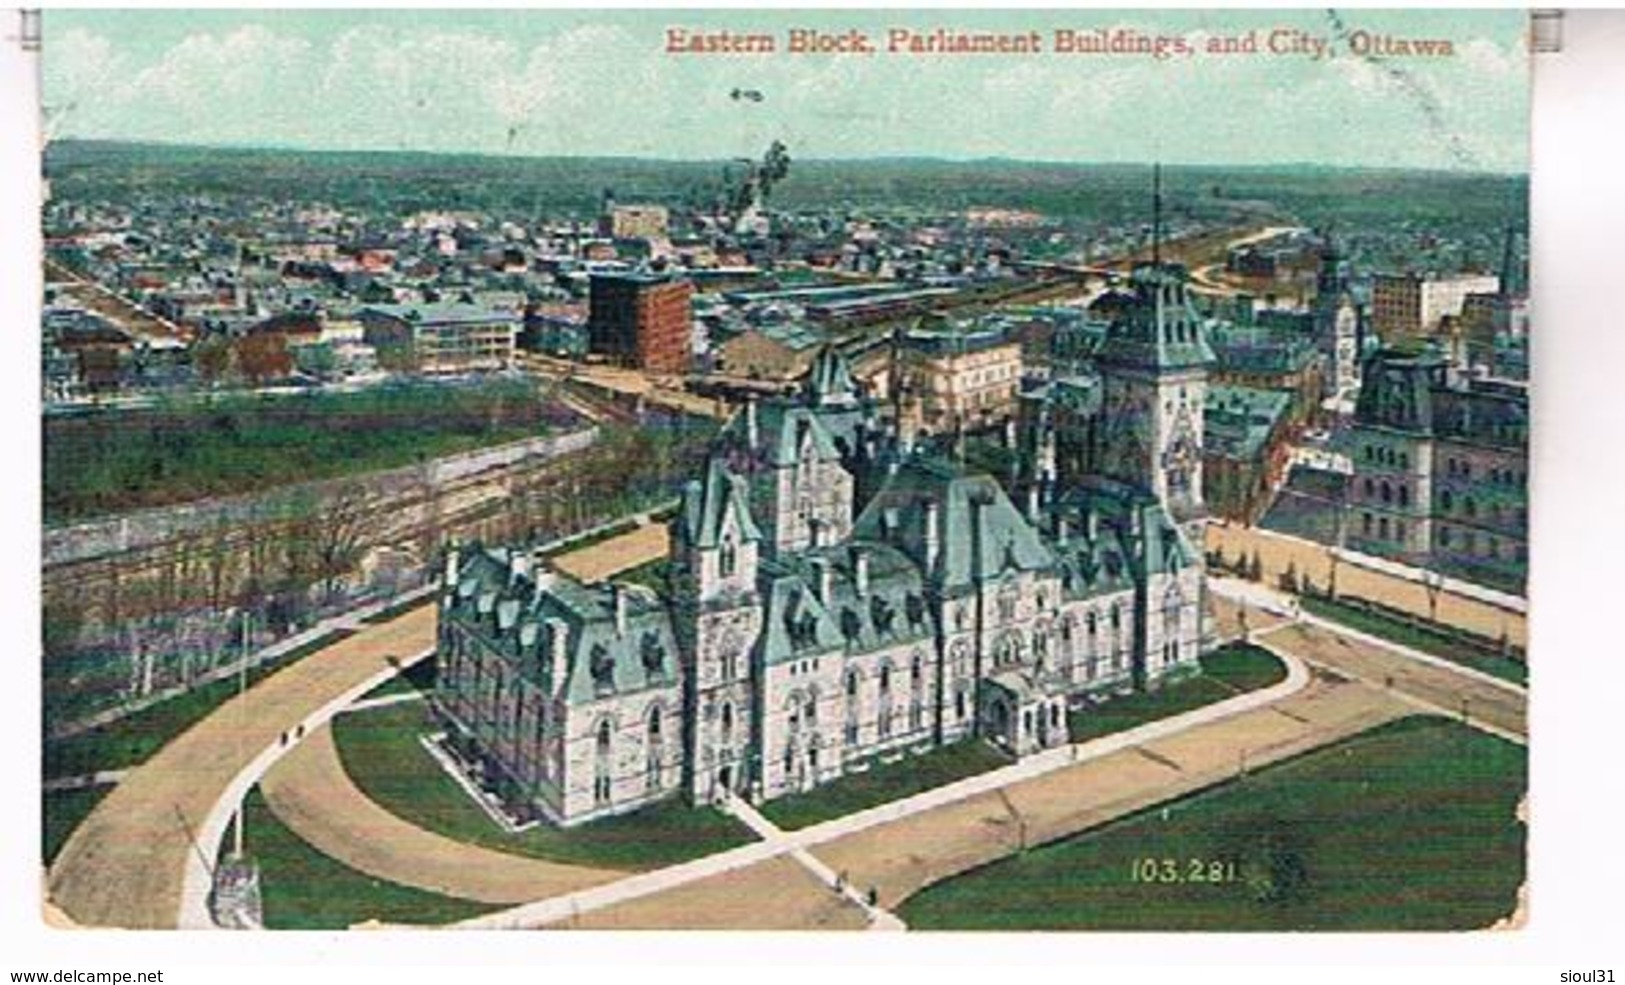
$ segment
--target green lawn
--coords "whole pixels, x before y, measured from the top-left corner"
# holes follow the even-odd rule
[[[1013,759],[985,742],[973,739],[958,742],[892,763],[877,763],[865,772],[849,774],[810,791],[778,798],[762,805],[761,813],[784,830],[796,830],[918,793],[1009,764]]]
[[[170,740],[198,723],[236,694],[238,686],[236,674],[207,683],[99,727],[67,737],[44,741],[43,770],[46,779],[127,768],[145,761]],[[347,630],[336,630],[310,641],[272,661],[249,670],[246,679],[250,686],[273,673],[352,634]]]
[[[423,748],[417,737],[430,729],[427,707],[414,701],[338,716],[332,728],[346,771],[370,798],[404,819],[459,840],[503,851],[564,862],[630,870],[650,869],[696,858],[746,843],[754,837],[741,823],[711,808],[692,808],[679,799],[566,831],[542,823],[516,835],[500,830]]]
[[[1334,600],[1304,594],[1301,598],[1303,607],[1312,614],[1346,625],[1356,630],[1416,649],[1467,667],[1519,684],[1527,684],[1527,665],[1524,661],[1502,656],[1453,638],[1443,632],[1434,632],[1388,616]]]
[[[283,397],[235,396],[206,401],[174,401],[157,407],[45,417],[43,504],[47,525],[216,496],[248,493],[301,481],[331,478],[396,467],[544,434],[574,418],[527,382],[499,380],[476,386],[451,386],[423,383],[378,387],[355,393],[314,393]]]
[[[110,784],[71,790],[42,793],[42,848],[44,861],[48,865],[53,861],[72,832],[113,788]]]
[[[1418,717],[1401,720],[1226,784],[998,862],[927,888],[902,904],[900,915],[912,928],[967,930],[1453,930],[1485,927],[1513,910],[1517,888],[1525,877],[1525,827],[1515,819],[1515,808],[1526,787],[1526,750],[1443,718]],[[1167,859],[1177,879],[1143,878],[1146,866],[1160,870]],[[1218,878],[1194,881],[1197,871]]]
[[[378,879],[353,869],[317,851],[282,824],[270,810],[257,786],[246,798],[245,847],[259,866],[264,923],[270,929],[342,929],[373,918],[387,923],[442,924],[473,917],[500,908],[493,905],[454,898]]]
[[[1273,685],[1286,677],[1286,666],[1271,653],[1255,645],[1237,642],[1225,645],[1201,657],[1202,673],[1164,686],[1156,690],[1112,698],[1103,704],[1068,714],[1068,723],[1072,741],[1081,742],[1118,732],[1210,704],[1241,693]]]

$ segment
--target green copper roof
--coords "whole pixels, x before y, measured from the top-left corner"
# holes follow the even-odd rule
[[[503,656],[516,675],[571,704],[587,703],[614,695],[675,686],[678,673],[678,650],[668,611],[654,593],[637,586],[585,585],[557,571],[515,572],[509,552],[474,546],[459,551],[459,583],[445,617],[476,630],[483,645]],[[564,644],[563,680],[556,680],[553,653],[555,632]]]
[[[1133,300],[1114,316],[1097,358],[1101,364],[1124,366],[1154,371],[1192,369],[1206,366],[1214,362],[1215,356],[1206,339],[1203,321],[1190,299],[1186,286],[1188,276],[1182,266],[1167,263],[1158,265],[1145,264],[1135,268],[1132,276]]]

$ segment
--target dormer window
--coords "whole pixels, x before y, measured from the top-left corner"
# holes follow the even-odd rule
[[[614,684],[614,659],[602,644],[595,644],[590,651],[589,667],[595,688],[601,690],[613,689]]]

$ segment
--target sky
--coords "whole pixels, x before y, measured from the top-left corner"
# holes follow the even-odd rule
[[[1074,55],[1050,51],[1053,29],[1119,29],[1186,37],[1199,51],[1208,38],[1289,29],[1328,39],[1334,31],[1325,10],[815,11],[308,10],[110,11],[46,10],[44,84],[47,131],[53,136],[241,146],[706,159],[758,154],[768,141],[781,138],[802,159],[901,156],[1188,164],[1388,166],[1521,172],[1528,166],[1529,65],[1521,10],[1346,11],[1344,29],[1398,37],[1450,39],[1455,55],[1372,60],[1333,40],[1333,57],[1200,54],[1163,60],[1137,55]],[[1046,52],[1036,55],[791,55],[782,50],[788,29],[864,30],[883,45],[888,28],[1043,33]],[[772,33],[782,48],[772,55],[684,55],[665,52],[666,31]],[[735,89],[760,92],[761,101],[733,98]]]

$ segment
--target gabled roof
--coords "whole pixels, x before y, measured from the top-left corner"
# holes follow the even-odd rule
[[[679,671],[677,644],[667,609],[653,593],[637,586],[606,584],[587,586],[557,571],[529,572],[526,564],[516,571],[510,552],[474,546],[459,551],[459,577],[448,616],[478,630],[485,646],[501,655],[517,676],[572,704],[590,703],[610,696],[676,686]],[[563,677],[557,680],[553,652],[555,633],[564,646]]]
[[[893,544],[925,567],[928,550],[927,514],[934,506],[936,517],[937,564],[927,574],[948,590],[997,577],[1009,570],[1030,571],[1050,569],[1056,560],[1031,523],[1017,511],[996,480],[984,474],[969,474],[950,462],[921,454],[905,460],[866,507],[853,528],[856,537]]]
[[[816,355],[803,382],[804,393],[814,406],[854,406],[859,400],[859,391],[845,359],[833,345],[825,345]]]
[[[868,541],[852,541],[836,547],[817,549],[763,563],[772,582],[766,596],[763,643],[766,662],[773,665],[824,651],[866,652],[911,641],[931,640],[935,624],[924,594],[924,578],[914,560],[892,546]],[[859,558],[867,566],[866,583],[860,586],[858,572]]]
[[[1164,263],[1140,265],[1132,273],[1133,296],[1131,302],[1114,315],[1098,356],[1100,363],[1151,370],[1171,370],[1203,367],[1216,360],[1207,340],[1203,321],[1190,298],[1186,287],[1187,273],[1181,265]]]
[[[685,492],[684,505],[685,534],[693,545],[703,548],[715,547],[721,542],[722,536],[730,521],[745,542],[762,538],[761,532],[750,512],[748,486],[744,478],[730,471],[720,459],[714,457],[708,461],[705,482],[701,485],[691,484]]]

